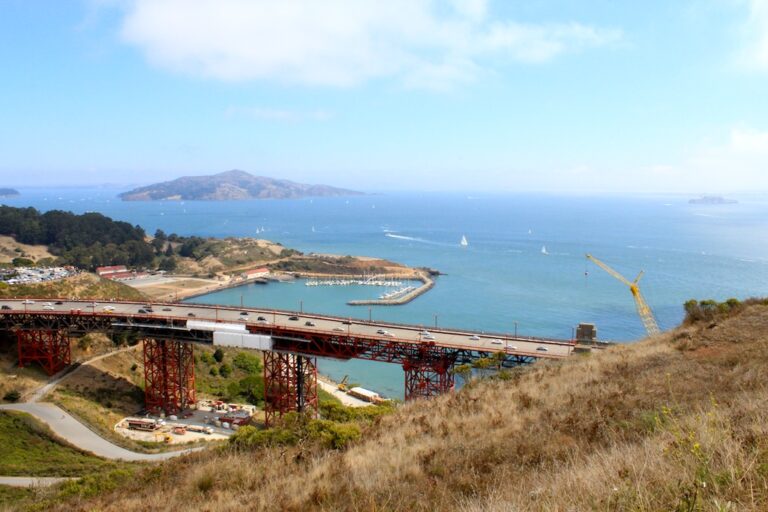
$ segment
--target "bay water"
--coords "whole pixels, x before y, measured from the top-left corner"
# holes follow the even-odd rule
[[[629,342],[645,335],[628,288],[586,259],[584,253],[592,253],[632,281],[641,269],[645,271],[639,286],[663,330],[676,326],[683,318],[682,304],[689,299],[765,296],[768,285],[768,196],[740,196],[738,204],[704,205],[687,203],[690,196],[651,196],[599,197],[526,194],[391,193],[350,197],[291,200],[122,202],[115,195],[123,189],[107,186],[80,188],[20,188],[21,196],[0,199],[3,204],[34,207],[43,211],[59,209],[80,213],[94,211],[141,226],[151,235],[157,229],[182,235],[255,237],[268,239],[301,251],[379,257],[410,265],[434,268],[443,273],[432,290],[405,306],[348,307],[347,300],[375,297],[386,290],[363,286],[307,287],[302,281],[242,286],[191,299],[199,303],[257,306],[409,323],[501,332],[569,338],[578,322],[596,323],[600,339]],[[345,362],[320,360],[320,371],[334,378],[350,375],[350,380],[393,397],[402,397],[403,375],[398,365],[360,361]],[[463,235],[469,242],[465,248],[459,244]]]

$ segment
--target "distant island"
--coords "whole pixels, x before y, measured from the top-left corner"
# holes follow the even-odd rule
[[[123,201],[186,200],[236,200],[259,199],[294,199],[308,197],[329,197],[359,195],[364,193],[323,185],[310,185],[297,183],[290,181],[252,175],[241,170],[233,170],[213,175],[205,176],[189,176],[138,188],[118,195]]]
[[[690,204],[714,205],[731,204],[737,204],[738,201],[731,199],[727,199],[721,196],[714,196],[706,195],[699,198],[691,199],[689,201]]]
[[[0,188],[0,197],[7,197],[18,196],[19,194],[20,193],[16,190],[11,188]]]

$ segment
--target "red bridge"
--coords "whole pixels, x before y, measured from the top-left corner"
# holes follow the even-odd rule
[[[265,408],[267,425],[289,411],[312,412],[317,410],[317,356],[346,360],[354,358],[401,364],[405,373],[405,400],[428,397],[451,390],[454,386],[453,366],[497,354],[501,365],[507,367],[528,364],[540,358],[558,359],[572,355],[575,341],[505,335],[450,329],[425,329],[419,326],[367,321],[355,319],[275,310],[169,303],[104,302],[60,300],[1,299],[0,304],[0,329],[15,332],[20,366],[37,361],[51,375],[70,364],[70,337],[98,331],[112,334],[130,332],[143,339],[145,370],[145,396],[147,409],[172,414],[195,403],[193,343],[264,350]]]

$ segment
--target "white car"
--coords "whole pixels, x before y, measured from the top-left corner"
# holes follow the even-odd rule
[[[34,304],[35,302],[36,301],[29,299],[27,299],[22,302],[24,304]]]
[[[432,334],[422,335],[422,339],[427,340],[435,340],[435,336],[431,335]]]
[[[492,342],[491,343],[495,345],[499,345],[503,344],[502,340],[494,339],[490,341]]]
[[[470,340],[475,341],[479,341],[480,339],[480,337],[476,335],[473,335],[469,337]]]
[[[45,310],[53,310],[55,309],[53,305],[46,305],[42,308]]]
[[[547,352],[548,350],[549,349],[543,346],[538,346],[536,350],[539,351],[543,352]]]
[[[335,327],[334,326],[333,331],[342,332],[343,332],[346,330],[340,327]]]
[[[422,336],[429,336],[432,334],[429,331],[425,330],[424,330],[419,333]]]

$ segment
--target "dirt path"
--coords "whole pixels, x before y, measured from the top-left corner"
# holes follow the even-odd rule
[[[127,347],[100,355],[84,362],[80,365],[70,371],[65,371],[58,374],[51,380],[28,396],[25,403],[36,403],[53,390],[56,386],[81,370],[82,367],[88,366],[105,358],[124,352],[138,349],[138,344],[137,346]]]
[[[60,483],[69,480],[75,480],[78,478],[58,477],[0,477],[0,485],[3,485],[13,487],[23,487],[27,488],[32,487],[46,487]]]

